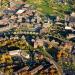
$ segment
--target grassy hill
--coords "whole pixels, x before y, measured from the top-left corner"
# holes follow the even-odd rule
[[[70,10],[71,10],[71,6],[68,4],[65,5],[65,4],[58,2],[55,0],[27,0],[27,2],[31,4],[39,11],[45,14],[52,15],[58,15],[62,17],[64,17],[64,11],[66,11],[67,9],[67,11]]]

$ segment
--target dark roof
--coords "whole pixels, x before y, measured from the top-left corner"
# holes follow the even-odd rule
[[[12,10],[4,10],[3,13],[6,14],[14,14],[16,12]]]
[[[21,49],[19,47],[11,46],[12,47],[7,47],[8,52],[9,51]]]
[[[71,53],[74,54],[75,54],[75,46],[73,46],[72,49]]]
[[[75,22],[75,17],[73,17],[71,16],[69,21],[71,22]]]
[[[75,37],[74,37],[70,39],[70,41],[75,42]]]

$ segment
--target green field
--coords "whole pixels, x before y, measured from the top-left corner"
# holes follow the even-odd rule
[[[60,3],[54,0],[27,0],[28,3],[33,5],[36,9],[45,14],[52,15],[57,15],[61,17],[64,17],[64,11],[70,11],[71,9],[71,5],[68,4],[66,5],[62,3]]]

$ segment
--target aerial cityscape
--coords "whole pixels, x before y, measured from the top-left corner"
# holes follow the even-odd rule
[[[0,75],[75,75],[75,0],[0,0]]]

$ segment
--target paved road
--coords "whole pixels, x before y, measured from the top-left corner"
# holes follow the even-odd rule
[[[58,72],[58,75],[64,75],[63,72],[62,68],[54,61],[52,57],[45,49],[45,47],[42,52],[46,57],[45,57],[48,61],[54,65]]]
[[[58,75],[64,75],[62,68],[55,62],[50,54],[44,49],[42,49],[44,50],[39,52],[43,52],[42,53],[48,61],[54,65],[58,72]]]
[[[45,49],[45,48],[42,50],[41,51],[47,60],[54,65],[58,72],[58,75],[63,75],[63,71],[59,65],[54,61],[52,57]]]
[[[50,54],[48,54],[48,52],[44,49],[42,52],[42,53],[49,62],[54,65],[58,72],[58,75],[64,75],[63,72],[62,68],[55,62]],[[40,52],[41,52],[41,51],[40,50]]]

